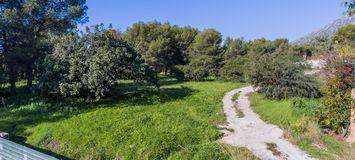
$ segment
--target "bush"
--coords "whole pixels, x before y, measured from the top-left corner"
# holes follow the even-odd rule
[[[354,78],[353,77],[353,65],[345,63],[344,62],[345,59],[351,59],[353,56],[350,54],[345,54],[338,51],[338,54],[334,54],[327,59],[327,63],[325,68],[326,72],[326,81],[322,89],[323,94],[324,96],[322,100],[323,107],[321,109],[319,116],[319,123],[325,127],[334,131],[338,134],[341,134],[343,131],[341,123],[348,122],[350,121],[351,107],[353,103],[353,99],[351,97],[351,91],[353,87]]]
[[[345,89],[341,89],[339,86],[343,85],[340,79],[335,77],[331,78],[329,78],[323,88],[323,92],[324,96],[322,100],[323,106],[321,109],[321,113],[319,117],[319,123],[324,126],[334,131],[339,134],[343,133],[342,132],[342,128],[341,123],[344,122],[349,122],[350,120],[351,111],[351,107],[353,100],[351,97],[351,88]]]
[[[304,67],[299,63],[291,61],[289,56],[283,55],[273,54],[275,55],[266,55],[260,56],[260,58],[252,63],[249,75],[249,78],[251,82],[255,87],[259,88],[259,92],[261,92],[266,98],[275,99],[285,99],[291,97],[305,97],[310,98],[319,97],[320,93],[318,85],[316,81],[311,77],[304,74]]]
[[[245,78],[244,71],[246,67],[245,66],[247,59],[240,56],[241,57],[239,57],[235,59],[227,60],[223,67],[219,70],[219,79],[225,81],[237,82],[241,82],[245,81]]]

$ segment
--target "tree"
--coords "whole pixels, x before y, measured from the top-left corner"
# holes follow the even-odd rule
[[[87,21],[86,12],[87,8],[85,0],[72,0],[68,1],[46,0],[4,0],[0,2],[0,18],[2,22],[0,23],[1,39],[6,43],[1,43],[5,49],[4,55],[10,72],[11,90],[14,94],[16,88],[15,84],[19,69],[20,68],[25,70],[27,78],[27,85],[26,90],[30,91],[32,87],[32,82],[34,78],[34,64],[42,57],[51,52],[52,45],[47,42],[55,35],[68,32],[70,30],[76,27],[77,23],[84,23]],[[21,63],[20,67],[13,67],[15,66],[19,66]]]
[[[311,77],[304,74],[304,70],[301,64],[290,60],[289,55],[282,55],[275,53],[272,55],[265,55],[258,57],[258,61],[253,61],[251,71],[249,74],[249,78],[254,87],[259,88],[259,92],[261,92],[265,97],[273,99],[283,99],[291,97],[306,97],[311,98],[320,96],[320,92],[318,88],[318,85],[315,80]]]
[[[354,47],[355,37],[355,25],[351,24],[348,25],[339,29],[336,33],[333,39],[333,42],[338,43],[336,44],[351,45]]]
[[[287,39],[277,39],[273,41],[267,40],[264,38],[260,39],[257,39],[251,42],[249,42],[248,47],[248,53],[254,57],[257,57],[257,55],[261,55],[274,53],[277,49],[286,49],[286,51],[289,47],[289,43]]]
[[[248,59],[244,56],[238,56],[231,59],[225,60],[224,63],[223,67],[219,70],[219,79],[224,80],[222,81],[240,82],[244,82],[245,80],[245,71],[247,68]]]
[[[2,92],[5,86],[7,80],[7,76],[4,63],[4,57],[2,56],[2,52],[3,52],[1,48],[0,50],[0,92]]]
[[[344,6],[347,7],[347,12],[349,16],[350,14],[350,16],[354,14],[355,12],[355,0],[352,0],[344,2]]]
[[[326,81],[322,89],[323,96],[322,101],[323,106],[320,111],[319,119],[319,123],[324,126],[334,131],[339,134],[343,133],[341,123],[346,122],[350,122],[351,108],[353,101],[351,97],[351,91],[353,87],[354,80],[353,75],[353,65],[345,63],[345,59],[349,56],[354,57],[354,54],[344,54],[347,56],[342,56],[335,53],[330,57],[328,57],[326,65],[324,69],[326,72]]]
[[[180,65],[185,65],[188,61],[188,57],[186,51],[195,38],[198,30],[190,27],[183,27],[183,28],[165,23],[163,24],[155,21],[148,23],[137,23],[127,30],[126,35],[126,39],[133,44],[138,51],[142,56],[151,69],[155,72],[157,79],[160,72],[165,72],[166,75],[170,70],[170,73],[175,75],[177,78],[181,79],[181,72],[177,66]],[[156,81],[158,82],[158,78]]]
[[[188,49],[188,57],[189,61],[188,65],[184,66],[184,71],[187,79],[198,81],[203,80],[211,76],[218,76],[218,71],[221,66],[222,58],[222,47],[221,49],[222,36],[219,32],[213,29],[208,29],[202,32],[201,32],[196,35],[195,39]]]
[[[185,78],[185,79],[195,81],[199,81],[206,80],[210,75],[215,73],[217,69],[215,68],[214,67],[215,60],[214,57],[206,55],[197,55],[190,59],[189,65],[181,66],[181,70],[184,72]]]
[[[219,79],[226,81],[238,82],[246,80],[245,79],[245,75],[244,71],[246,68],[246,64],[247,66],[248,59],[246,56],[247,52],[248,52],[246,43],[244,39],[233,39],[229,37],[226,38],[226,39],[223,47],[225,51],[224,50],[223,63],[222,67],[219,71]]]
[[[144,68],[143,60],[133,47],[126,42],[118,31],[111,29],[107,30],[97,27],[93,32],[89,32],[80,37],[77,34],[65,36],[61,38],[61,42],[56,45],[53,54],[47,56],[41,66],[42,70],[40,75],[39,84],[41,91],[45,93],[52,92],[59,93],[64,96],[82,96],[86,97],[88,101],[98,100],[108,92],[113,84],[118,80],[132,78],[137,80],[141,80],[146,68]]]

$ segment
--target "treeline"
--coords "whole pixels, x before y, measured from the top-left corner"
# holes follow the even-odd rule
[[[221,33],[214,29],[207,29],[202,31],[192,27],[181,27],[167,23],[153,22],[146,23],[140,22],[135,24],[123,32],[101,25],[89,27],[84,33],[77,30],[76,26],[87,21],[85,1],[80,0],[74,1],[23,1],[0,1],[0,54],[1,68],[0,81],[3,87],[10,85],[9,92],[14,95],[16,91],[16,82],[26,79],[27,83],[25,91],[29,93],[41,93],[42,95],[57,94],[67,97],[83,97],[90,101],[98,100],[108,92],[114,83],[121,79],[133,79],[137,82],[146,82],[159,88],[159,73],[176,77],[180,81],[186,80],[199,81],[214,79],[236,82],[250,80],[257,87],[264,88],[265,84],[259,82],[267,77],[271,77],[287,70],[284,66],[292,66],[291,70],[296,69],[301,74],[300,67],[293,65],[299,54],[304,52],[304,48],[290,45],[287,39],[278,39],[274,41],[259,39],[252,41],[247,41],[242,38],[238,39],[228,38],[223,40]],[[283,91],[272,91],[268,85],[269,97],[274,98],[284,98],[290,96],[305,95],[309,97],[315,96],[317,92],[305,93],[304,89],[315,88],[306,82],[302,84],[303,90],[293,95],[293,90],[298,89],[297,85],[284,94],[283,87],[277,87],[286,83],[275,80],[272,85]],[[263,65],[280,66],[276,72],[262,69],[268,69]],[[276,61],[263,62],[268,57],[283,57]],[[282,62],[290,65],[275,65]],[[31,86],[35,81],[36,87]],[[301,81],[305,80],[295,77]],[[290,76],[280,74],[286,77]]]

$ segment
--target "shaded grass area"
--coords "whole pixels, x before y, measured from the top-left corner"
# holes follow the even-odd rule
[[[128,81],[116,85],[112,93],[97,103],[87,104],[82,100],[61,99],[60,97],[42,98],[24,95],[20,95],[6,99],[6,107],[0,107],[0,130],[11,133],[11,140],[24,144],[34,146],[45,152],[64,159],[112,159],[116,158],[133,159],[166,159],[170,157],[178,156],[180,152],[189,153],[187,159],[199,159],[199,154],[209,153],[217,149],[218,153],[205,155],[207,159],[215,159],[214,156],[222,154],[229,159],[234,157],[253,156],[249,152],[243,149],[226,150],[215,142],[222,135],[215,125],[224,121],[221,99],[227,91],[244,86],[242,84],[215,82],[193,82],[179,83],[173,80],[165,79],[160,89],[134,84]]]
[[[349,159],[353,151],[355,151],[352,146],[344,142],[340,141],[333,137],[322,133],[319,128],[317,124],[315,119],[311,116],[315,114],[317,109],[316,107],[320,105],[320,101],[316,99],[310,99],[306,100],[307,105],[308,103],[308,108],[300,109],[292,106],[292,100],[277,101],[265,99],[259,94],[253,94],[251,97],[251,101],[254,111],[260,115],[261,119],[273,124],[280,126],[284,130],[285,134],[284,136],[289,139],[293,143],[297,145],[312,156],[317,158],[326,160],[331,159]]]

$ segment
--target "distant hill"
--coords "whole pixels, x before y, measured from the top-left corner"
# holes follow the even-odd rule
[[[355,24],[355,16],[350,16],[352,17],[346,16],[343,17],[334,21],[330,24],[316,31],[311,33],[306,36],[299,39],[293,42],[295,44],[306,44],[311,42],[318,38],[325,37],[333,37],[338,29],[349,24]]]

